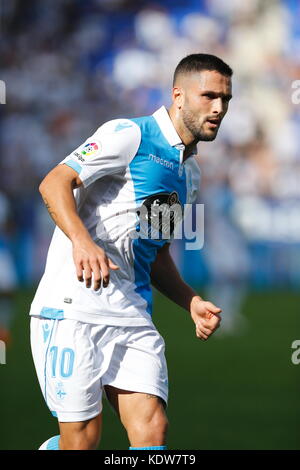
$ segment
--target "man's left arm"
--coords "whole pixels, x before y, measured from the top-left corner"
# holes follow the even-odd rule
[[[212,333],[218,328],[221,320],[220,316],[221,310],[209,301],[204,301],[189,285],[184,282],[179,273],[169,251],[169,244],[167,243],[159,251],[156,259],[153,263],[151,269],[151,279],[152,285],[158,289],[161,293],[180,306],[189,312],[196,327],[196,336],[203,340],[207,340]]]

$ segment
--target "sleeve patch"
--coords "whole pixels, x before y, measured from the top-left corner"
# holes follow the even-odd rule
[[[84,162],[90,158],[91,158],[95,157],[99,155],[101,151],[101,145],[99,141],[90,141],[85,144],[72,153],[72,155],[82,162]]]

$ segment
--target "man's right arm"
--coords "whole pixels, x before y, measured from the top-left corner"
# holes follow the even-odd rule
[[[82,282],[84,276],[87,288],[91,286],[92,274],[94,278],[94,287],[96,291],[101,286],[101,278],[103,278],[103,287],[106,287],[109,281],[109,269],[119,269],[106,256],[105,252],[94,242],[79,216],[77,212],[76,202],[72,191],[81,184],[86,188],[96,180],[108,175],[123,172],[137,152],[141,139],[141,132],[139,126],[131,120],[125,119],[118,119],[106,122],[96,130],[94,134],[65,158],[45,177],[39,188],[49,213],[55,222],[71,241],[73,246],[73,257],[78,279]]]
[[[73,257],[76,268],[78,280],[82,282],[85,277],[86,287],[90,287],[92,280],[92,274],[94,279],[94,290],[99,289],[101,284],[101,278],[103,278],[103,287],[106,287],[109,281],[109,269],[119,269],[107,257],[104,251],[94,242],[79,216],[77,212],[76,203],[73,192],[74,189],[80,186],[82,182],[76,171],[72,168],[64,164],[57,166],[49,172],[39,186],[39,190],[50,215],[56,224],[66,235],[71,240],[73,248]]]

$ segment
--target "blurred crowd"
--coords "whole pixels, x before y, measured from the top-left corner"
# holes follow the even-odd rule
[[[173,70],[181,58],[190,53],[203,52],[215,54],[223,58],[234,69],[233,90],[234,98],[215,143],[200,143],[198,149],[202,175],[200,202],[205,204],[205,245],[200,252],[183,252],[179,241],[173,247],[175,259],[186,279],[195,284],[207,284],[213,298],[218,292],[224,302],[239,302],[236,293],[242,294],[249,282],[258,286],[298,286],[300,281],[300,134],[297,129],[300,123],[300,106],[292,102],[292,83],[300,77],[300,3],[296,0],[158,0],[154,1],[114,0],[26,0],[12,0],[2,5],[0,55],[2,62],[0,79],[6,83],[6,105],[0,105],[1,118],[0,199],[0,249],[10,255],[15,272],[13,285],[36,282],[43,272],[47,247],[54,228],[38,192],[38,186],[45,174],[90,135],[107,119],[150,114],[162,104],[169,105]]]

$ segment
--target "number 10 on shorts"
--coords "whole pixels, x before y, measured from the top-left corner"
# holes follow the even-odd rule
[[[57,367],[59,367],[59,373],[62,378],[67,378],[71,376],[73,372],[74,364],[74,360],[75,354],[73,349],[69,348],[65,348],[60,351],[57,346],[53,346],[50,348],[51,364],[52,376],[54,379],[57,375]]]

